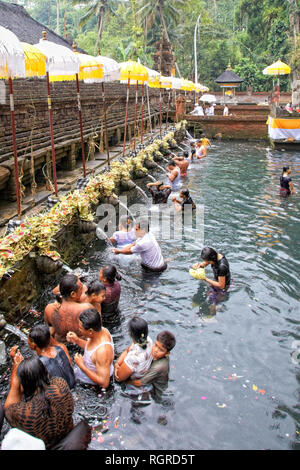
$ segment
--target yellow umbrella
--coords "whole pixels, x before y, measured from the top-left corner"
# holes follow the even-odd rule
[[[278,61],[265,68],[262,73],[265,75],[277,76],[278,80],[278,86],[279,94],[278,103],[280,100],[280,81],[279,76],[282,75],[286,75],[291,73],[291,68],[280,60],[278,60]],[[274,87],[274,82],[273,84],[273,89]],[[277,105],[277,100],[276,103]]]
[[[147,81],[149,76],[148,71],[143,65],[137,62],[130,60],[120,64],[120,76],[119,81],[126,80],[128,81],[127,90],[126,105],[125,118],[124,140],[123,145],[123,156],[125,156],[126,137],[127,127],[128,110],[129,100],[130,80],[136,80],[136,92],[135,113],[134,136],[134,147],[135,145],[135,136],[136,124],[137,102],[138,84],[139,80],[143,85],[145,81]]]
[[[120,64],[121,69],[120,73],[120,77],[119,80],[136,80],[142,82],[144,82],[148,80],[148,72],[146,68],[141,64],[135,61],[129,60],[129,61],[121,63]]]
[[[193,82],[189,80],[183,79],[182,81],[181,90],[187,91],[191,91],[195,90],[195,86]]]
[[[47,58],[39,49],[34,46],[24,42],[20,42],[24,53],[25,59],[25,71],[26,77],[46,77],[46,62]]]
[[[79,80],[83,80],[87,83],[93,83],[100,82],[103,77],[103,65],[98,58],[86,54],[78,53],[76,50],[76,45],[74,42],[73,47],[74,52],[80,60],[79,71]]]
[[[172,87],[172,77],[167,77],[163,76],[159,75],[161,76],[156,76],[154,77],[150,80],[148,80],[148,86],[152,88],[159,88],[160,90],[160,135],[161,137],[162,129],[162,96],[161,89],[171,89]],[[169,94],[168,101],[168,108],[169,110],[169,106],[170,96]],[[168,120],[168,110],[167,112],[167,122]]]
[[[286,64],[280,60],[277,61],[264,69],[263,72],[264,75],[286,75],[291,73],[291,68]]]

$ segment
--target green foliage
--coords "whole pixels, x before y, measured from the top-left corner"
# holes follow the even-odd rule
[[[262,75],[262,69],[279,59],[291,64],[294,69],[300,67],[300,47],[290,24],[290,17],[299,15],[300,1],[292,0],[18,0],[35,19],[55,30],[58,15],[60,34],[66,34],[77,42],[81,48],[92,54],[98,51],[119,61],[140,58],[145,65],[153,67],[153,55],[156,51],[156,44],[164,34],[169,37],[182,76],[194,80],[194,31],[197,18],[201,13],[197,43],[198,81],[210,87],[211,91],[220,89],[214,81],[226,68],[230,61],[234,70],[245,79],[245,83],[238,89],[245,89],[249,86],[258,91],[269,90],[272,86],[272,79]],[[288,89],[289,78],[284,76],[281,80],[281,89]],[[15,4],[17,0],[10,0]]]

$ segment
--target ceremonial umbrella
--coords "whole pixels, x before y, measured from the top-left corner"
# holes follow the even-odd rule
[[[68,48],[49,41],[47,40],[46,31],[43,31],[43,37],[35,47],[39,49],[47,58],[46,67],[46,77],[47,85],[48,103],[49,119],[51,142],[53,178],[56,197],[58,194],[56,172],[56,164],[55,151],[53,127],[53,119],[51,95],[50,86],[50,82],[58,81],[73,80],[75,79],[75,75],[79,73],[80,59]]]
[[[76,45],[77,44],[73,43],[73,51],[80,60],[79,73],[76,73],[76,87],[77,91],[78,111],[80,127],[81,145],[82,152],[83,170],[83,174],[85,179],[86,173],[85,152],[83,131],[82,118],[82,114],[80,92],[79,80],[82,80],[86,83],[100,83],[103,76],[103,67],[100,63],[98,59],[92,56],[85,54],[78,53],[76,50]]]
[[[217,101],[215,100],[217,100],[215,96],[211,94],[204,94],[200,99],[200,101],[206,102],[208,103],[212,103]]]
[[[148,72],[148,80],[146,83],[148,86],[146,87],[147,95],[147,99],[148,115],[149,119],[150,129],[151,135],[153,131],[152,127],[151,112],[150,107],[149,90],[149,83],[153,82],[160,74],[160,73],[155,70],[154,70],[147,67],[146,68]],[[141,135],[141,143],[142,141],[142,133]],[[140,127],[143,128],[143,125]]]
[[[153,80],[148,83],[149,87],[158,88],[160,89],[160,137],[162,134],[162,96],[161,89],[171,89],[172,87],[172,77],[168,77],[162,76],[160,75]],[[170,95],[169,98],[170,100]]]
[[[263,72],[264,75],[275,76],[277,76],[278,80],[278,85],[280,88],[280,81],[279,76],[282,75],[286,75],[291,73],[291,68],[286,64],[280,60],[277,61],[264,69]]]
[[[138,89],[138,82],[143,83],[148,80],[148,73],[146,68],[141,64],[135,61],[129,60],[128,62],[124,62],[120,64],[121,70],[120,77],[120,81],[127,80],[127,95],[126,100],[125,123],[124,135],[123,152],[123,156],[125,156],[126,137],[127,125],[128,112],[129,98],[129,89],[131,80],[136,80],[136,92],[135,115],[135,119],[134,130],[136,126],[137,95]]]
[[[120,65],[114,60],[110,58],[102,56],[97,56],[97,58],[103,66],[103,77],[101,81],[102,83],[102,95],[104,114],[105,138],[105,143],[107,154],[107,158],[108,166],[110,166],[110,158],[108,138],[107,117],[107,111],[105,95],[105,91],[104,82],[109,82],[117,80],[120,78]]]
[[[23,50],[20,42],[16,35],[4,27],[0,26],[0,79],[8,79],[9,83],[10,99],[10,104],[11,122],[14,159],[14,171],[16,190],[18,216],[20,219],[21,213],[21,207],[20,186],[19,177],[18,160],[16,140],[16,132],[14,106],[13,79],[19,77],[25,78],[25,59]]]

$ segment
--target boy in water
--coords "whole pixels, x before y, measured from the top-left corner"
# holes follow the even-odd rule
[[[171,350],[173,349],[176,343],[175,335],[166,330],[159,333],[152,348],[152,354],[153,360],[149,370],[144,376],[137,380],[128,381],[129,384],[139,387],[152,384],[154,395],[159,398],[167,387],[169,376],[169,358]]]

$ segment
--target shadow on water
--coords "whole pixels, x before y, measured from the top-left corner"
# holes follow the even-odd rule
[[[293,362],[291,355],[295,350],[295,341],[299,341],[299,250],[297,245],[299,236],[299,194],[284,201],[279,196],[279,178],[282,166],[291,165],[294,187],[300,192],[300,153],[268,152],[261,144],[216,142],[203,161],[191,165],[183,184],[190,190],[196,204],[204,206],[204,244],[215,248],[229,259],[232,276],[232,285],[224,301],[217,305],[216,314],[212,317],[207,297],[207,284],[192,278],[188,273],[192,264],[199,261],[202,245],[193,236],[193,229],[179,240],[163,237],[159,240],[164,256],[168,261],[168,269],[157,277],[143,272],[136,257],[128,257],[126,262],[114,255],[104,241],[96,238],[69,268],[85,270],[89,279],[97,278],[100,267],[108,263],[116,264],[122,276],[121,314],[119,323],[110,328],[114,340],[116,358],[130,343],[127,324],[132,315],[139,315],[149,323],[149,335],[154,341],[158,332],[167,329],[175,334],[177,343],[170,355],[170,376],[169,387],[163,400],[138,405],[124,395],[120,384],[114,383],[105,391],[95,387],[78,386],[73,393],[75,404],[75,419],[85,415],[94,427],[92,449],[300,449],[299,398],[299,364]],[[52,284],[32,308],[41,313],[46,304],[53,300]],[[6,394],[8,383],[6,370],[0,369],[0,393]],[[22,324],[27,328],[43,319],[29,314]],[[213,278],[212,269],[206,268],[207,278]],[[139,184],[145,192],[147,179]],[[136,192],[129,204],[137,202]]]

